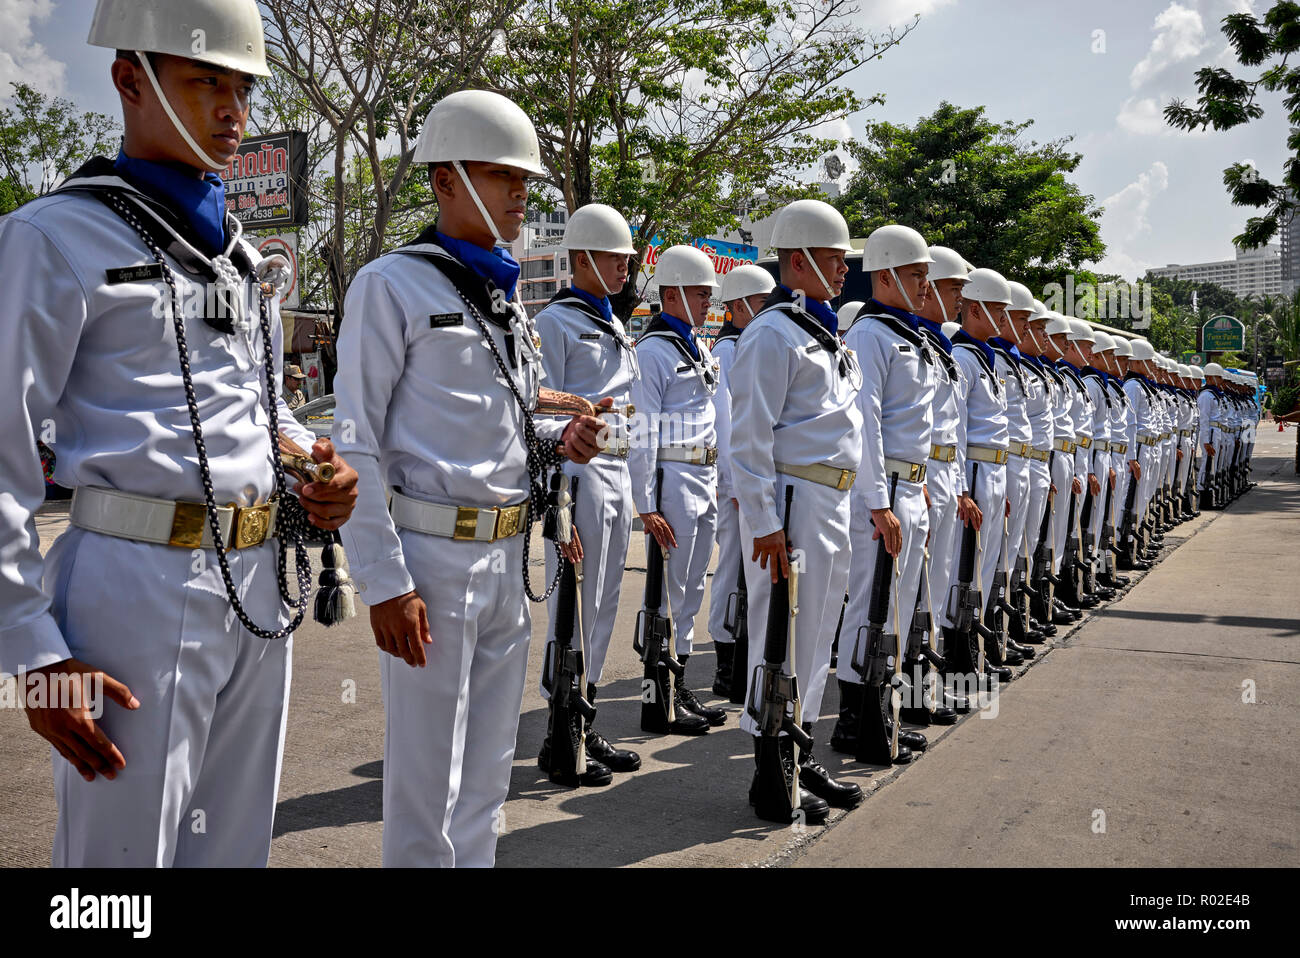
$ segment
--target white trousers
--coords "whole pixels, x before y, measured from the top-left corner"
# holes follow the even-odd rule
[[[932,609],[934,613],[933,623],[936,629],[940,626],[942,612],[948,591],[962,524],[957,515],[957,476],[956,463],[939,463],[930,459],[927,485],[931,500],[929,515],[929,607],[923,607],[918,602],[917,609],[923,613]],[[922,596],[920,602],[926,602],[926,597]]]
[[[53,598],[52,611],[72,654],[125,684],[141,703],[133,712],[107,701],[99,724],[127,761],[112,782],[99,776],[87,783],[57,751],[51,749],[58,814],[52,864],[65,867],[263,867],[268,861],[283,747],[291,668],[291,640],[266,641],[244,630],[230,607],[215,553],[146,544],[71,528],[54,543],[48,556],[45,586]],[[276,583],[276,543],[227,554],[244,610],[261,628],[278,628],[288,623]]]
[[[1007,477],[1006,494],[1011,513],[1007,516],[1006,531],[1002,544],[1003,555],[1001,567],[1007,571],[1007,585],[1010,586],[1011,577],[1022,554],[1021,550],[1025,539],[1025,530],[1029,520],[1031,495],[1031,475],[1030,460],[1016,456],[1010,456],[1006,468]]]
[[[710,637],[714,642],[727,643],[734,642],[734,638],[725,626],[726,612],[729,596],[736,591],[738,575],[742,560],[738,507],[729,497],[719,501],[716,532],[718,547],[718,562],[714,573],[710,599],[708,626]]]
[[[1027,520],[1025,526],[1024,538],[1032,569],[1032,559],[1038,547],[1042,529],[1042,522],[1048,507],[1048,499],[1052,480],[1050,468],[1047,461],[1030,460],[1030,488]]]
[[[501,811],[507,796],[527,665],[531,623],[521,580],[522,535],[492,543],[458,541],[399,529],[406,565],[427,607],[432,644],[426,647],[427,666],[417,669],[386,653],[379,653],[386,722],[385,730],[383,862],[385,866],[492,867],[499,834],[505,829]]]
[[[586,682],[596,684],[600,681],[614,629],[630,538],[633,512],[629,474],[624,460],[597,457],[585,466],[566,464],[565,474],[580,476],[573,514],[584,554],[581,605],[582,638],[585,654]],[[557,623],[558,587],[548,601],[548,642],[553,641]],[[546,545],[546,582],[550,582],[555,573],[558,560],[553,546],[549,541]],[[538,685],[543,699],[549,699],[549,693]]]
[[[888,586],[888,613],[884,631],[898,634],[902,655],[906,658],[906,644],[915,608],[929,526],[929,517],[921,484],[901,481],[897,484],[892,511],[900,523],[901,545]],[[864,678],[853,665],[854,659],[865,659],[865,645],[875,571],[884,542],[883,537],[874,539],[875,527],[868,508],[853,508],[850,524],[851,563],[849,577],[849,598],[845,613],[837,666],[837,679],[860,685]]]
[[[966,465],[968,486],[983,517],[978,539],[979,546],[975,559],[975,567],[978,574],[973,586],[981,591],[983,600],[987,603],[995,569],[1001,554],[1000,544],[1003,534],[1003,521],[1006,502],[1006,466],[1002,465],[968,460]],[[960,552],[963,533],[960,527],[955,535],[951,581],[943,606],[943,620],[946,627],[955,627],[952,604],[954,588],[958,581]]]
[[[817,720],[829,671],[830,654],[849,577],[849,493],[794,477],[778,475],[775,500],[782,515],[786,487],[794,487],[788,543],[797,551],[791,560],[801,562],[795,621],[795,644],[794,669],[801,695],[803,721]],[[761,569],[752,556],[753,531],[743,514],[739,521],[748,595],[749,656],[747,665],[749,677],[763,661],[771,588],[770,569]],[[746,709],[739,724],[746,733],[756,734],[756,726]],[[840,667],[846,660],[847,613],[839,657]],[[791,666],[787,650],[787,673]]]
[[[717,515],[715,468],[666,461],[661,496],[661,512],[673,531],[677,547],[667,551],[667,571],[664,579],[668,602],[671,609],[675,651],[678,656],[689,655],[692,650],[695,618],[702,605],[708,567],[713,552]]]
[[[1054,449],[1050,461],[1052,482],[1056,485],[1056,495],[1054,499],[1053,514],[1050,526],[1054,553],[1053,574],[1059,573],[1064,556],[1064,551],[1069,528],[1071,498],[1073,494],[1074,463],[1071,455]]]

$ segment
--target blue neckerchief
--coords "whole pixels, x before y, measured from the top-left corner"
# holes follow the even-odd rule
[[[1035,368],[1042,369],[1043,367],[1043,363],[1042,358],[1022,353],[1019,358],[1024,362],[1032,364]]]
[[[994,344],[1004,349],[1015,359],[1021,358],[1021,353],[1015,344],[1001,337],[994,337],[989,340],[990,344]]]
[[[910,312],[903,309],[886,305],[880,302],[873,297],[868,302],[868,308],[876,308],[909,324],[910,327],[915,330],[919,328],[920,317]]]
[[[661,310],[660,318],[674,331],[685,340],[694,358],[698,361],[701,357],[695,338],[693,327],[688,323]]]
[[[838,315],[826,304],[805,296],[801,298],[796,295],[793,290],[783,284],[778,284],[779,288],[798,301],[800,301],[807,311],[823,325],[833,335],[838,335]]]
[[[575,294],[599,311],[603,319],[607,322],[612,322],[612,309],[608,297],[597,297],[575,286],[571,286],[570,290]]]
[[[1066,367],[1073,371],[1076,375],[1081,371],[1063,358],[1056,361],[1058,366]]]
[[[1105,371],[1092,366],[1085,367],[1085,372],[1095,372],[1100,378],[1104,385],[1109,381],[1109,376]]]
[[[212,256],[224,252],[227,240],[225,228],[226,207],[224,183],[217,174],[209,172],[199,178],[167,165],[131,157],[120,151],[114,164],[115,170],[134,186],[179,214],[192,226],[207,249],[202,251]]]
[[[511,299],[514,295],[521,268],[504,247],[494,247],[489,250],[464,240],[450,237],[439,231],[435,233],[438,244],[484,279],[489,279]]]
[[[953,343],[967,343],[976,346],[984,355],[991,370],[996,368],[994,351],[987,343],[972,336],[961,328],[953,339]]]
[[[941,324],[919,316],[917,318],[921,326],[934,335],[945,352],[950,355],[952,351],[952,341],[943,333]]]

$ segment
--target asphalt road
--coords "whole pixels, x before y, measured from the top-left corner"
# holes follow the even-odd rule
[[[534,639],[498,865],[651,866],[1030,864],[1300,864],[1295,702],[1300,701],[1300,604],[1293,584],[1300,533],[1300,486],[1289,468],[1294,436],[1261,430],[1256,456],[1259,487],[1222,514],[1208,513],[1169,534],[1165,559],[1118,602],[1088,617],[1002,691],[996,718],[967,717],[951,729],[930,729],[931,750],[901,770],[864,767],[820,747],[822,761],[872,793],[861,809],[834,814],[829,828],[775,827],[756,820],[745,801],[753,754],[732,710],[725,726],[699,738],[647,737],[637,728],[641,669],[630,643],[644,581],[644,555],[638,541],[629,556],[615,637],[602,689],[598,726],[611,739],[641,752],[643,768],[605,788],[572,790],[553,786],[535,765],[547,718],[537,687],[546,614],[534,606]],[[364,607],[357,619],[329,631],[313,623],[296,636],[293,688],[271,865],[276,866],[378,866],[380,862],[383,715],[375,650]],[[0,709],[0,865],[47,865],[55,818],[48,750],[16,709]],[[707,596],[688,673],[696,690],[707,691],[715,664],[706,629]],[[37,520],[45,548],[67,521],[57,507]],[[818,732],[825,738],[839,702],[832,681]],[[1254,681],[1255,704],[1241,702],[1244,681]]]

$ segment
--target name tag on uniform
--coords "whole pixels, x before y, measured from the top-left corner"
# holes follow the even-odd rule
[[[158,263],[106,270],[107,284],[114,285],[164,279],[163,266]]]
[[[899,353],[908,353],[912,352],[912,346],[907,344],[900,343],[895,345]]]
[[[444,313],[442,314],[431,314],[429,318],[430,329],[444,328],[463,325],[463,314],[459,313]]]
[[[598,333],[588,333],[580,334],[580,340],[598,340],[601,338],[601,334],[597,332]]]

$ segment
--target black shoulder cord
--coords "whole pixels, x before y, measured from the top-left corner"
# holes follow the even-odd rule
[[[283,463],[278,453],[278,421],[272,337],[266,296],[259,296],[260,322],[264,348],[264,375],[268,393],[268,427],[274,464],[273,471],[279,504],[277,530],[280,543],[277,553],[277,578],[282,601],[296,613],[288,626],[272,631],[257,626],[246,613],[238,597],[222,540],[213,486],[192,379],[182,313],[174,274],[163,254],[126,201],[113,191],[103,191],[103,199],[138,235],[162,269],[162,276],[169,289],[179,359],[204,492],[208,520],[228,599],[239,620],[249,632],[267,640],[283,639],[296,630],[303,620],[311,593],[311,566],[305,543],[305,515],[296,499],[287,494]],[[298,591],[296,600],[288,592],[285,532],[293,538]],[[290,503],[299,506],[295,514]]]
[[[452,283],[453,287],[476,323],[508,387],[514,396],[521,410],[526,449],[526,459],[530,488],[527,519],[523,530],[522,575],[526,594],[530,601],[537,603],[546,601],[558,585],[565,563],[559,541],[554,542],[558,560],[554,576],[542,594],[538,595],[533,592],[529,575],[529,555],[532,524],[544,514],[547,508],[547,491],[543,479],[548,469],[557,468],[563,460],[554,447],[546,448],[537,439],[531,411],[510,374],[486,322],[475,305],[466,297],[456,284]]]

